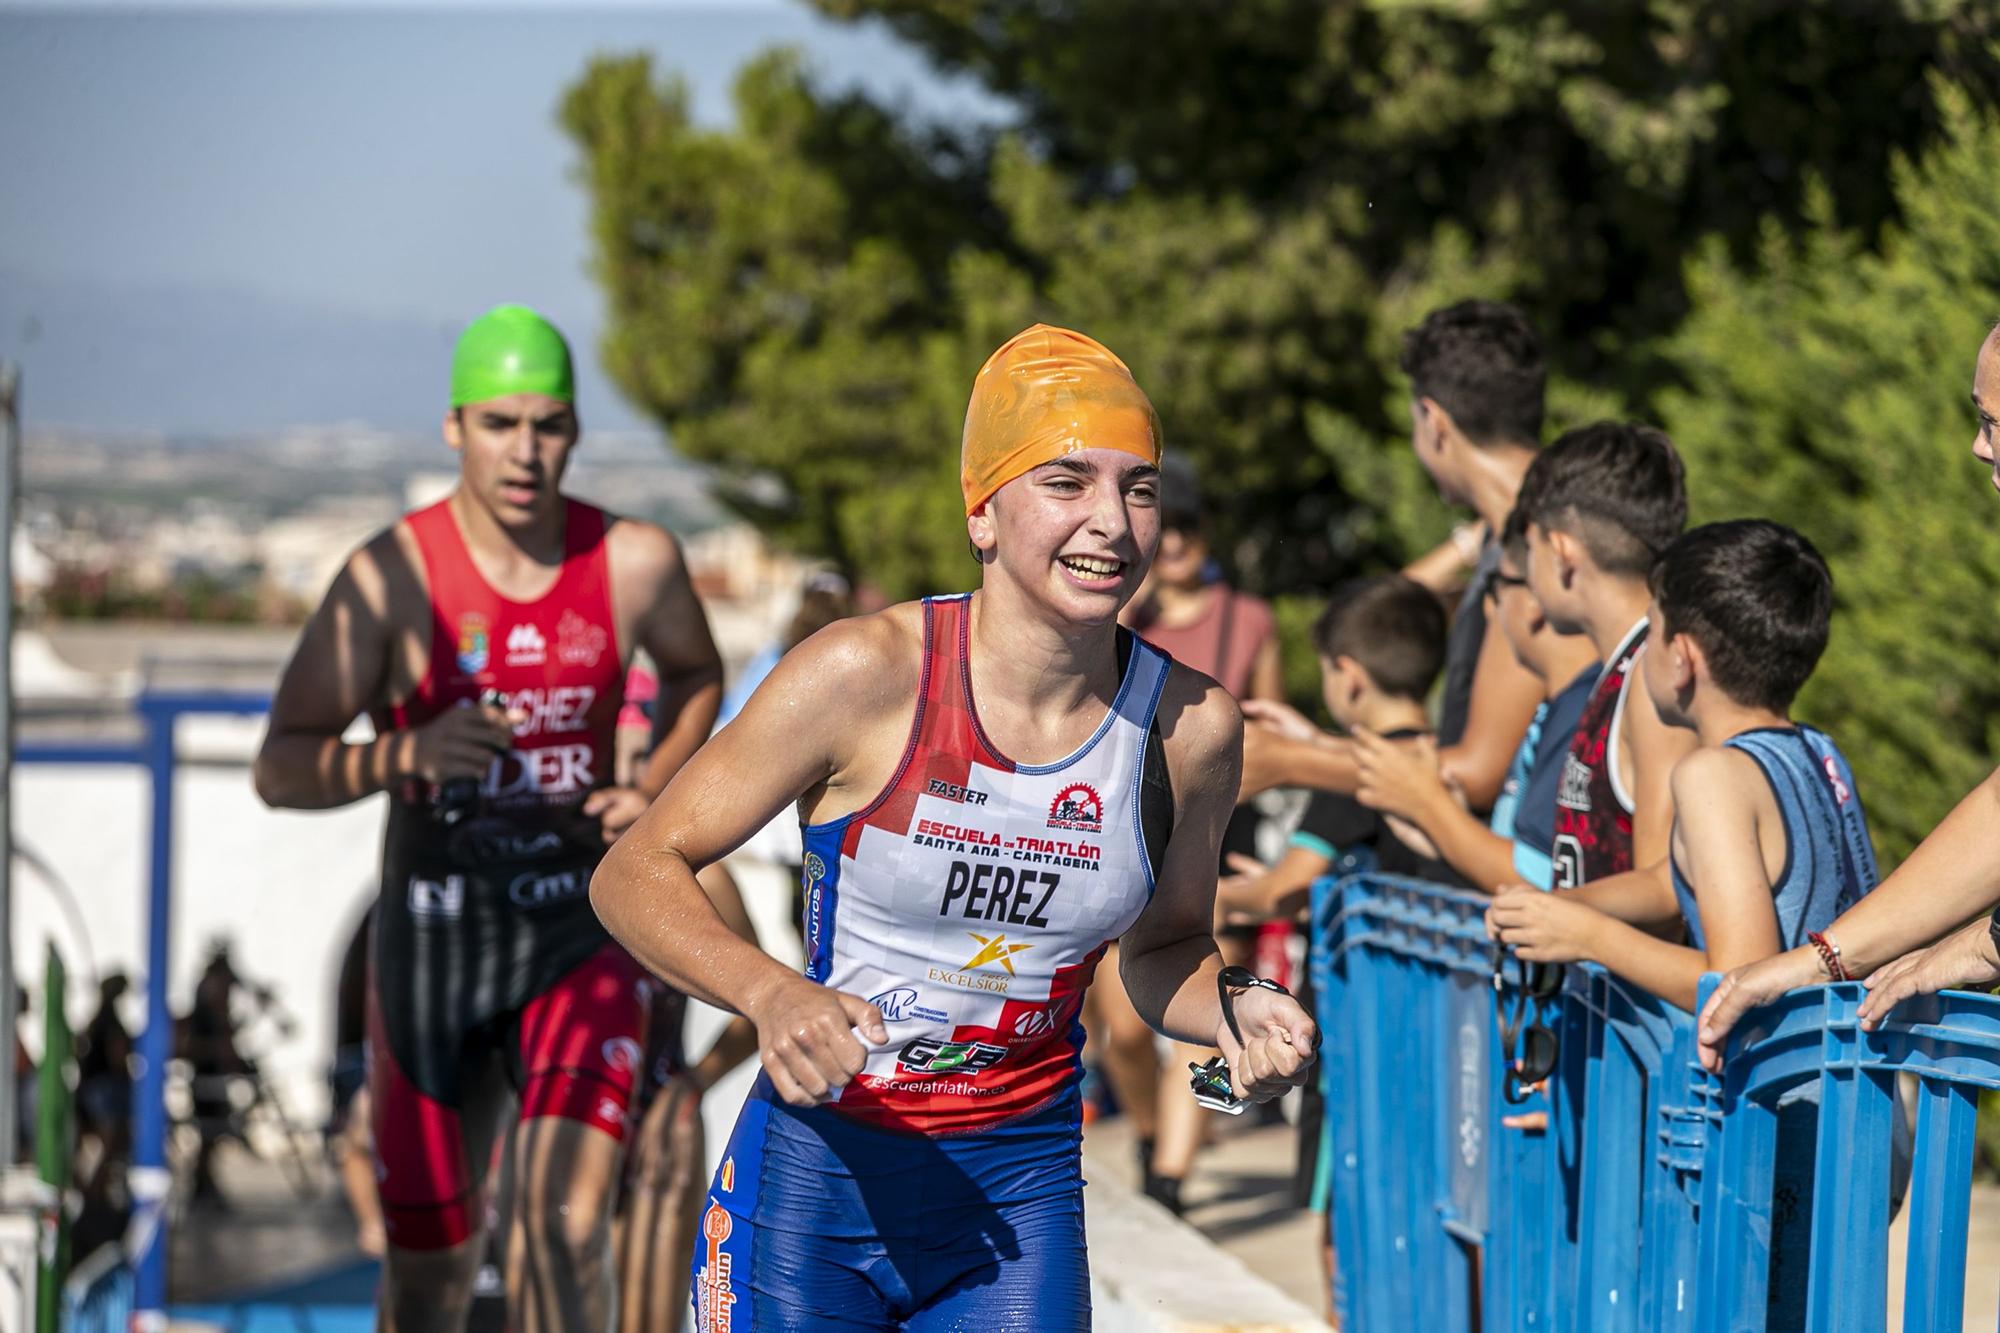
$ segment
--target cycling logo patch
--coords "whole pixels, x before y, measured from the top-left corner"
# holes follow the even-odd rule
[[[1097,791],[1087,783],[1073,783],[1058,792],[1051,806],[1047,824],[1049,828],[1095,833],[1101,833],[1103,822],[1103,803]]]

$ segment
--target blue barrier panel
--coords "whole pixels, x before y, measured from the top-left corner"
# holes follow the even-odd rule
[[[1704,1170],[1701,1331],[1760,1327],[1769,1294],[1765,1270],[1775,1223],[1772,1183],[1785,1155],[1803,1152],[1798,1122],[1818,1126],[1811,1152],[1810,1256],[1805,1281],[1804,1327],[1829,1333],[1882,1329],[1886,1326],[1887,1240],[1896,1170],[1896,1076],[1911,1075],[1918,1091],[1914,1140],[1911,1146],[1908,1244],[1903,1310],[1907,1329],[1958,1329],[1963,1316],[1973,1126],[1979,1089],[2000,1088],[2000,998],[1951,992],[1905,1000],[1873,1034],[1862,1031],[1855,1015],[1866,991],[1851,984],[1798,990],[1747,1016],[1733,1036],[1721,1078],[1706,1080],[1712,1131]],[[1806,1117],[1789,1116],[1784,1102],[1800,1097]]]
[[[1493,954],[1483,934],[1484,897],[1415,881],[1358,873],[1314,885],[1311,960],[1322,1028],[1336,1251],[1335,1308],[1351,1331],[1401,1329],[1719,1333],[1780,1327],[1851,1333],[1884,1328],[1898,1074],[1917,1082],[1904,1328],[1960,1327],[1977,1091],[2000,1086],[2000,998],[1952,993],[1905,1002],[1876,1033],[1862,1033],[1854,1016],[1864,992],[1855,985],[1799,990],[1745,1018],[1719,1078],[1696,1063],[1692,1016],[1593,967],[1569,967],[1562,993],[1538,1012],[1562,1043],[1546,1101],[1505,1105],[1497,1014],[1516,997],[1489,984]],[[1503,1114],[1546,1108],[1545,1134],[1503,1128]]]
[[[1514,1108],[1504,1101],[1498,1010],[1520,999],[1492,985],[1494,950],[1484,936],[1485,897],[1419,882],[1359,873],[1315,886],[1313,957],[1326,1045],[1323,1076],[1335,1162],[1333,1201],[1339,1311],[1356,1329],[1400,1328],[1551,1330],[1693,1330],[1699,1253],[1697,1211],[1709,1106],[1694,1083],[1692,1017],[1591,967],[1569,968],[1562,994],[1524,1010],[1560,1034],[1559,1063],[1546,1092]],[[1506,1128],[1502,1116],[1540,1111],[1549,1118],[1545,1133]]]
[[[248,692],[147,690],[135,699],[135,710],[144,724],[144,737],[136,744],[86,742],[20,745],[13,751],[15,761],[60,764],[136,764],[148,770],[150,791],[149,858],[147,892],[147,1022],[137,1041],[138,1067],[135,1083],[133,1153],[129,1182],[134,1214],[127,1240],[134,1272],[132,1327],[148,1330],[165,1328],[167,1200],[171,1184],[166,1158],[165,1078],[172,1051],[172,1017],[167,996],[171,927],[176,722],[188,714],[252,715],[268,711],[269,695]]]
[[[1490,950],[1483,932],[1484,898],[1406,879],[1362,874],[1318,886],[1312,948],[1325,1041],[1322,1052],[1334,1162],[1332,1200],[1340,1314],[1357,1329],[1410,1327],[1471,1333],[1474,1324],[1476,1256],[1491,1220],[1494,1107],[1497,1097]]]

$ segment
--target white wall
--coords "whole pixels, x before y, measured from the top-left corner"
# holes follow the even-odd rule
[[[354,926],[378,887],[385,799],[314,813],[271,811],[255,799],[246,762],[182,764],[176,782],[175,890],[169,1003],[184,1013],[213,939],[230,937],[233,965],[249,982],[269,984],[298,1025],[291,1039],[279,1041],[267,1026],[244,1045],[282,1085],[288,1106],[315,1122],[324,1112],[324,1075],[332,1054],[334,996],[341,957]],[[69,970],[69,1014],[79,1029],[95,1009],[95,976],[123,969],[135,983],[124,1013],[135,1034],[143,1024],[150,788],[137,768],[27,764],[14,769],[15,838],[49,864],[74,897],[88,935],[87,949],[55,893],[36,871],[16,859],[13,954],[38,1016],[46,943],[54,939]],[[792,966],[801,961],[788,874],[768,867],[734,862],[740,887],[766,948]],[[263,720],[194,718],[182,722],[177,744],[182,758],[248,756]],[[711,1095],[709,1154],[717,1161],[755,1062]],[[723,1017],[697,1004],[690,1018],[690,1054],[706,1049]],[[23,1025],[32,1050],[40,1051],[41,1019]]]

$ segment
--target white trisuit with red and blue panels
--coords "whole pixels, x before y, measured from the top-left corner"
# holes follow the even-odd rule
[[[866,1068],[823,1107],[787,1106],[760,1074],[714,1179],[696,1248],[692,1291],[699,1329],[1088,1330],[1090,1319],[1080,1166],[1080,1004],[1099,959],[1146,907],[1172,821],[1172,796],[1154,715],[1171,660],[1121,631],[1122,685],[1100,728],[1071,756],[1047,766],[1022,765],[1004,757],[980,729],[967,667],[969,597],[926,600],[923,683],[909,741],[895,776],[876,799],[852,816],[804,828],[807,976],[872,1001],[883,1011],[890,1041],[869,1048]]]

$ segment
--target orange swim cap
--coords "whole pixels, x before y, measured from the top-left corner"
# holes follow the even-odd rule
[[[962,436],[961,481],[968,515],[1008,482],[1051,460],[1089,448],[1116,449],[1158,465],[1163,449],[1158,415],[1124,363],[1109,349],[1083,334],[1039,323],[1008,340],[987,361],[975,379]]]

